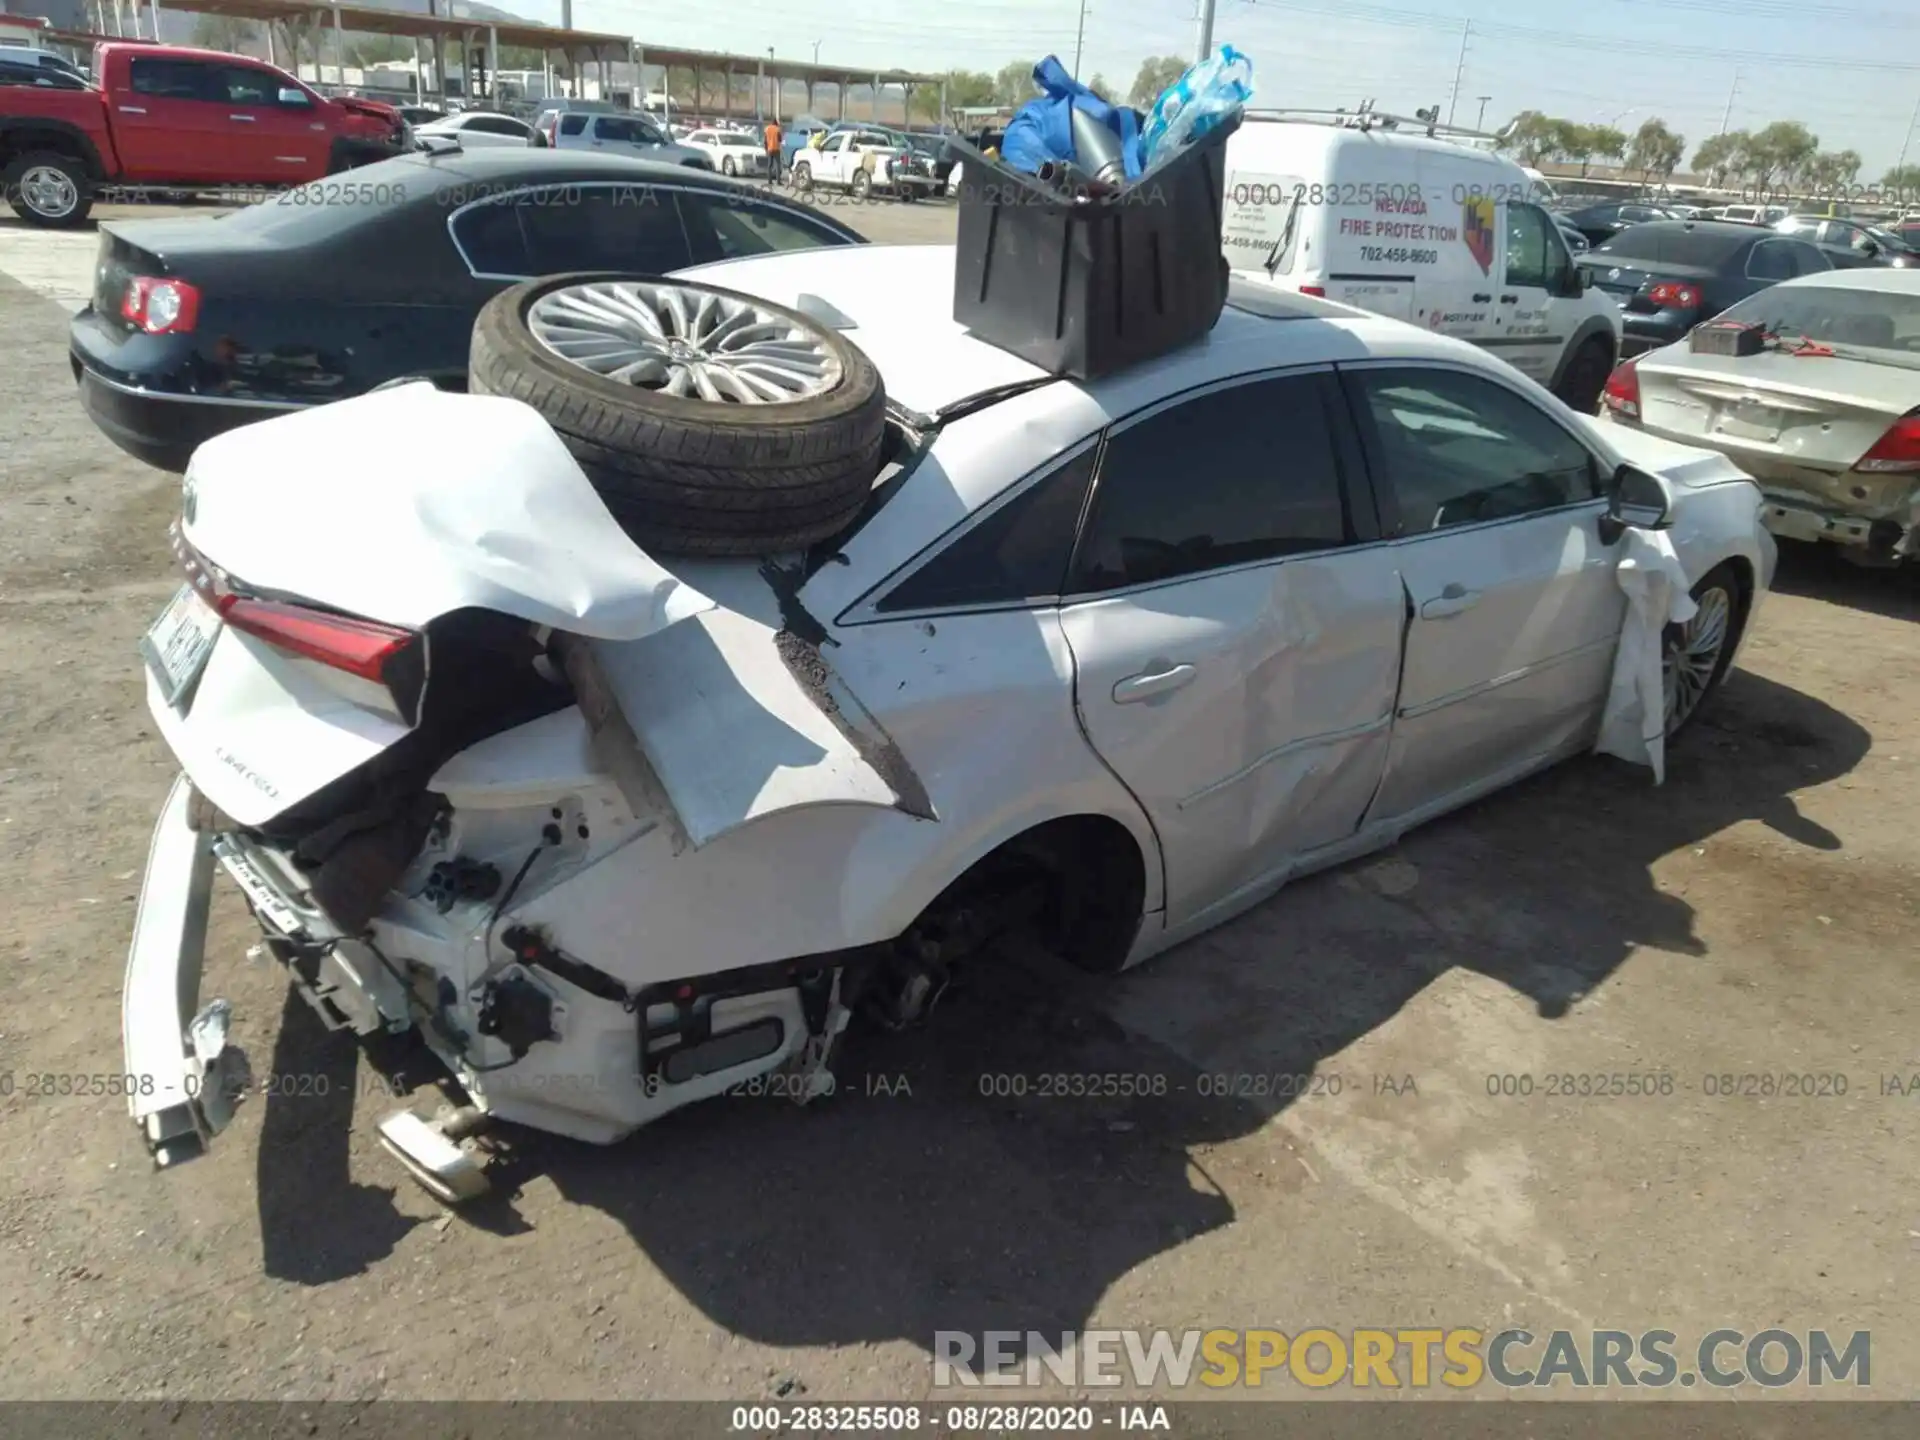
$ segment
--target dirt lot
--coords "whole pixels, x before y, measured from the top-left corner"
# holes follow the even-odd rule
[[[145,714],[133,642],[173,586],[162,541],[177,483],[120,455],[80,415],[64,354],[65,295],[84,290],[91,247],[0,228],[0,303],[0,764],[7,984],[0,1006],[0,1397],[909,1397],[928,1393],[934,1331],[1139,1326],[1670,1328],[1687,1344],[1713,1328],[1872,1330],[1875,1395],[1920,1397],[1913,1300],[1920,1260],[1920,1097],[1884,1094],[1884,1077],[1920,1075],[1914,996],[1920,778],[1920,592],[1912,577],[1858,572],[1821,555],[1790,552],[1742,668],[1656,790],[1642,771],[1582,760],[1428,828],[1389,856],[1304,882],[1240,921],[1114,983],[997,979],[956,996],[927,1034],[863,1043],[850,1059],[850,1091],[814,1111],[748,1099],[711,1102],[607,1151],[531,1138],[517,1145],[507,1195],[451,1220],[401,1176],[372,1140],[371,1121],[390,1105],[349,1043],[323,1035],[271,969],[244,961],[249,931],[236,894],[221,890],[207,991],[230,997],[257,1074],[328,1076],[325,1097],[252,1097],[208,1158],[156,1175],[116,1099],[28,1092],[119,1069],[119,974],[149,831],[172,770]],[[1064,1074],[1164,1076],[1163,1098],[1113,1101],[993,1096],[998,1077]],[[1667,1096],[1549,1099],[1548,1075],[1670,1074]],[[1714,1097],[1707,1076],[1833,1075],[1815,1098]],[[1214,1098],[1204,1077],[1311,1072],[1333,1093]],[[1531,1097],[1496,1098],[1500,1075],[1533,1077]]]

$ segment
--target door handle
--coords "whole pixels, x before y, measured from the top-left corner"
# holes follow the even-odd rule
[[[1197,670],[1190,664],[1180,664],[1161,671],[1137,674],[1121,680],[1113,686],[1112,699],[1117,704],[1138,703],[1169,693],[1185,686],[1197,676]]]
[[[255,123],[256,117],[244,114],[229,114],[229,120],[232,121],[246,123]]]
[[[1457,583],[1450,583],[1442,591],[1439,597],[1425,602],[1421,608],[1422,619],[1442,619],[1457,615],[1477,604],[1481,597],[1481,592],[1469,590]]]
[[[1517,304],[1519,299],[1518,295],[1501,295],[1500,298],[1502,304]]]
[[[1473,303],[1483,304],[1492,302],[1492,294],[1474,294],[1471,298]]]
[[[119,108],[121,114],[144,115],[148,113],[145,108],[121,105]]]

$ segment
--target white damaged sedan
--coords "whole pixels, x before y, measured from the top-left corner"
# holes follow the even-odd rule
[[[125,978],[124,1038],[134,1117],[162,1165],[199,1153],[230,1116],[241,1068],[226,1041],[227,1007],[198,994],[212,881],[222,871],[239,887],[295,986],[334,1024],[363,1035],[417,1029],[471,1103],[382,1122],[387,1147],[449,1200],[485,1187],[469,1136],[495,1118],[607,1144],[679,1106],[768,1075],[800,1100],[828,1091],[836,1041],[856,1013],[903,1025],[924,1015],[954,967],[1023,926],[1080,966],[1112,973],[1234,916],[1295,876],[1381,848],[1420,823],[1595,745],[1633,622],[1621,558],[1652,545],[1683,574],[1684,624],[1658,618],[1654,742],[1685,724],[1725,674],[1773,576],[1754,486],[1726,459],[1586,421],[1481,349],[1328,302],[1238,283],[1208,340],[1098,382],[1060,380],[967,334],[948,317],[952,249],[863,247],[729,261],[686,275],[827,326],[874,362],[887,394],[885,441],[858,515],[820,543],[781,557],[685,560],[646,552],[614,520],[571,450],[526,402],[408,385],[234,431],[202,446],[188,472],[174,543],[188,581],[144,641],[152,714],[182,768],[154,835]],[[678,338],[628,376],[702,405],[690,368],[725,359]]]

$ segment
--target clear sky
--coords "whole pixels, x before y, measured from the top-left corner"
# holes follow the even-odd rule
[[[1475,124],[1484,95],[1489,129],[1525,108],[1630,131],[1649,116],[1661,116],[1693,146],[1719,130],[1732,92],[1731,128],[1755,128],[1775,119],[1804,120],[1827,149],[1853,148],[1865,158],[1860,182],[1875,182],[1900,154],[1920,93],[1920,4],[1913,0],[1535,0],[1527,6],[1473,0],[1218,0],[1214,37],[1244,50],[1256,63],[1259,103],[1314,108],[1351,105],[1371,95],[1382,108],[1403,113],[1451,98],[1463,24],[1471,24],[1455,116],[1457,123]],[[868,0],[812,6],[787,0],[704,0],[671,5],[631,0],[575,0],[574,24],[665,45],[756,54],[772,46],[782,58],[823,62],[870,68],[998,70],[1004,63],[1056,53],[1071,67],[1079,9],[1078,0]],[[1197,0],[1088,0],[1082,76],[1103,75],[1124,92],[1143,57],[1193,52]],[[494,0],[528,18],[558,24],[561,0]],[[1908,146],[1908,162],[1920,162],[1919,131]]]

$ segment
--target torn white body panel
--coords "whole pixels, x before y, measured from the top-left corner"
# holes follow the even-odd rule
[[[1628,602],[1595,751],[1651,767],[1657,785],[1664,781],[1665,703],[1663,676],[1663,636],[1666,625],[1689,621],[1697,609],[1689,593],[1687,574],[1665,532],[1629,529],[1623,537],[1615,574]]]
[[[568,667],[597,742],[615,748],[629,729],[658,781],[658,794],[642,779],[642,793],[628,797],[638,810],[664,797],[688,843],[696,849],[741,826],[783,811],[831,805],[902,806],[903,765],[895,764],[892,782],[862,750],[842,716],[829,669],[815,652],[790,665],[777,630],[748,616],[717,608],[641,641],[594,643],[569,655]],[[881,735],[860,738],[875,755],[888,743]],[[806,651],[803,643],[787,637],[797,656]]]
[[[219,435],[196,450],[184,481],[184,536],[207,558],[258,589],[315,598],[353,615],[414,629],[461,608],[485,609],[598,639],[636,639],[710,607],[708,599],[668,572],[625,536],[561,441],[532,408],[510,398],[448,394],[423,381],[259,422]]]

